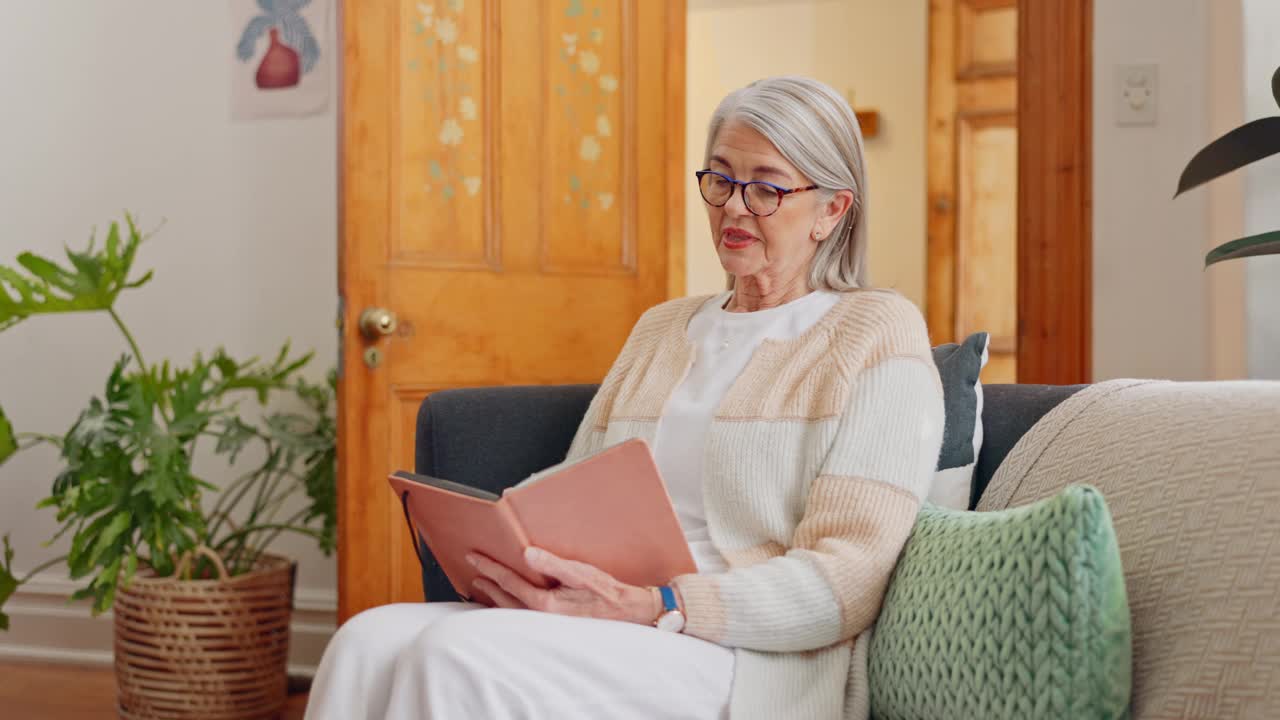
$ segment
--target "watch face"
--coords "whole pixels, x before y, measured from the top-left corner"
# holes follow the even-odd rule
[[[657,627],[661,630],[671,632],[679,632],[683,629],[685,622],[684,616],[678,611],[670,611],[661,615],[658,620]]]

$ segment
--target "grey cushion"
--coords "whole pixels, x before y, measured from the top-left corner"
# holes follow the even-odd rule
[[[933,358],[941,377],[944,394],[945,416],[943,443],[936,470],[963,467],[974,463],[975,459],[973,440],[977,419],[978,398],[975,388],[979,380],[989,339],[988,333],[981,332],[970,335],[960,344],[951,343],[933,347]]]
[[[970,509],[974,508],[1002,461],[1026,432],[1046,414],[1060,403],[1087,385],[1058,386],[1054,385],[1009,384],[1005,385],[985,385],[983,418],[984,440],[973,479]]]

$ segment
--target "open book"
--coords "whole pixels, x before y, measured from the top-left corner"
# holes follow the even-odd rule
[[[402,471],[389,475],[390,484],[403,505],[410,528],[421,536],[460,596],[492,604],[470,586],[478,572],[464,560],[467,552],[478,551],[511,568],[533,584],[545,588],[553,587],[554,580],[529,569],[522,556],[530,544],[569,559],[592,564],[624,583],[643,586],[664,584],[677,575],[696,572],[696,567],[650,449],[642,439],[633,439],[610,447],[582,460],[549,468],[504,491],[501,496],[463,484]]]

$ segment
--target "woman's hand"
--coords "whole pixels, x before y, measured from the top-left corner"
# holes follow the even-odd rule
[[[651,625],[658,609],[652,592],[645,588],[622,583],[603,571],[591,565],[558,557],[544,550],[530,547],[526,550],[525,559],[531,569],[558,580],[560,585],[552,589],[543,589],[531,584],[511,569],[479,553],[471,553],[467,558],[481,573],[472,586],[490,596],[499,608],[525,608],[566,615],[618,620]]]

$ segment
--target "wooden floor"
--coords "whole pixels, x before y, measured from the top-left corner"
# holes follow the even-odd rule
[[[114,710],[115,689],[113,671],[109,668],[98,666],[91,667],[57,664],[7,662],[0,662],[0,717],[27,720],[103,720],[117,717]],[[306,693],[291,695],[281,720],[302,720],[306,702]]]

